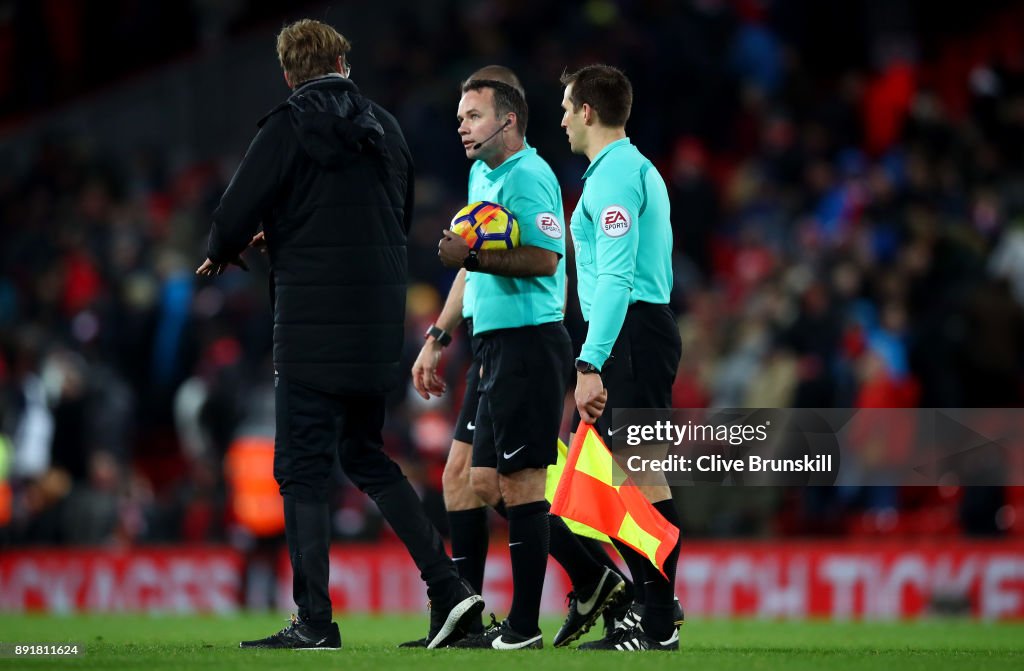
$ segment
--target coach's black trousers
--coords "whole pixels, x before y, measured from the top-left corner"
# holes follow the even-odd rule
[[[338,458],[341,468],[357,487],[371,497],[410,553],[430,591],[445,590],[457,577],[456,567],[447,554],[439,533],[427,518],[420,500],[396,463],[383,452],[382,430],[385,414],[384,396],[357,396],[329,394],[287,379],[284,375],[276,377],[276,428],[274,473],[284,500],[286,535],[293,573],[293,593],[299,617],[315,626],[331,622],[332,612],[328,589],[329,570],[330,516],[327,500],[334,459]]]

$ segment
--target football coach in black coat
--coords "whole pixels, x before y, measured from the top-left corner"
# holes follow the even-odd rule
[[[206,261],[196,270],[198,275],[217,276],[231,263],[246,267],[239,255],[248,247],[265,246],[270,258],[273,308],[276,405],[275,475],[284,499],[286,534],[294,577],[293,592],[299,614],[284,630],[268,638],[242,643],[242,647],[338,648],[341,642],[328,593],[328,552],[331,528],[327,497],[335,453],[349,479],[374,499],[420,569],[432,605],[427,647],[439,647],[458,637],[483,608],[482,599],[461,581],[440,537],[399,467],[381,450],[386,393],[399,383],[407,275],[406,239],[413,209],[413,165],[400,128],[392,115],[362,95],[350,78],[349,42],[331,27],[318,21],[304,20],[286,26],[277,37],[278,54],[291,95],[259,121],[259,129],[214,213]]]

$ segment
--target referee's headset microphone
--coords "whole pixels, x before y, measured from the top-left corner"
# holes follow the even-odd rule
[[[491,140],[502,132],[506,128],[511,124],[511,119],[506,119],[506,121],[493,133],[490,136],[472,146],[474,150],[479,150],[483,145]]]

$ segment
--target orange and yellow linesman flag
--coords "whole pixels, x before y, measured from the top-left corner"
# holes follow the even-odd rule
[[[613,480],[613,473],[618,469],[609,450],[592,425],[580,422],[551,506],[551,513],[579,522],[619,540],[647,558],[664,574],[663,563],[679,538],[679,529],[667,521],[646,498],[637,486],[633,485],[623,474]],[[614,480],[624,481],[622,485],[615,486]]]
[[[559,438],[557,442],[558,452],[556,464],[547,466],[545,496],[549,503],[553,501],[559,483],[567,462],[568,448],[564,442]],[[567,526],[574,534],[594,539],[604,543],[611,543],[609,537],[605,534],[579,522],[569,519],[564,519]]]

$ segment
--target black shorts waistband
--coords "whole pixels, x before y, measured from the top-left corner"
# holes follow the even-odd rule
[[[513,334],[543,333],[554,330],[564,328],[563,322],[558,321],[535,325],[491,330],[479,334],[477,337],[487,340]]]
[[[627,312],[663,311],[666,310],[670,310],[668,304],[656,304],[640,301],[638,301],[628,306]]]

